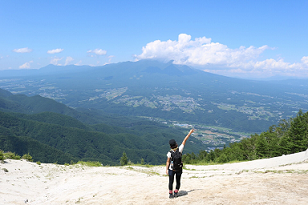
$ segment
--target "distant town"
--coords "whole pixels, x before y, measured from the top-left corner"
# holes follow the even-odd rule
[[[192,124],[181,123],[177,121],[169,121],[157,118],[147,117],[142,117],[154,121],[156,121],[164,124],[170,126],[183,128],[188,130],[194,128],[196,132],[192,133],[192,137],[194,137],[200,140],[205,146],[206,144],[206,149],[204,150],[208,151],[208,152],[217,148],[222,149],[226,146],[227,146],[231,143],[238,142],[245,138],[251,137],[249,136],[252,134],[246,133],[233,132],[229,129],[220,127],[208,126],[204,125]]]

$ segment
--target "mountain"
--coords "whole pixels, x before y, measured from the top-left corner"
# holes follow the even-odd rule
[[[260,81],[231,78],[209,73],[183,65],[177,65],[172,62],[165,63],[152,60],[143,60],[136,62],[123,62],[98,67],[80,66],[51,66],[37,70],[36,75],[21,76],[17,77],[12,74],[9,78],[1,76],[0,87],[15,94],[20,93],[29,96],[39,95],[44,97],[51,98],[72,108],[79,108],[103,111],[104,113],[117,114],[123,116],[141,116],[158,118],[170,121],[200,125],[225,127],[237,131],[252,133],[259,133],[283,119],[294,117],[300,108],[304,111],[308,111],[307,96],[308,87],[282,81]],[[48,75],[44,70],[48,70]]]
[[[0,71],[1,77],[18,77],[37,76],[41,76],[57,74],[73,73],[80,72],[87,70],[91,70],[93,68],[90,66],[77,66],[71,65],[65,66],[65,69],[62,69],[64,68],[60,66],[56,66],[52,64],[51,64],[49,65],[48,65],[39,69],[30,69],[10,70],[2,70]]]
[[[170,138],[175,138],[179,143],[185,136],[182,130],[169,127],[160,123],[150,121],[138,118],[130,118],[105,114],[100,111],[85,109],[81,109],[75,110],[53,100],[38,96],[28,97],[24,95],[16,94],[16,95],[0,89],[0,101],[6,104],[0,103],[0,136],[0,150],[14,152],[20,155],[29,153],[35,161],[48,162],[68,163],[79,160],[88,161],[98,161],[105,164],[117,165],[124,151],[131,161],[137,163],[143,158],[146,163],[155,164],[163,164],[166,159],[165,152],[169,150],[168,142]],[[189,142],[186,150],[192,152],[202,150],[206,148],[198,139],[192,138]],[[100,122],[96,124],[84,123],[79,120],[86,122]]]

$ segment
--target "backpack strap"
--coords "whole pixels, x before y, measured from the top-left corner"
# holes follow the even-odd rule
[[[171,156],[171,161],[173,161],[173,155],[174,151],[172,150],[169,151]]]

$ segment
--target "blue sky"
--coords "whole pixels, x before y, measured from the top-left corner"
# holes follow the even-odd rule
[[[99,66],[109,63],[147,59],[173,60],[178,64],[184,64],[210,72],[228,76],[248,78],[265,78],[273,76],[302,77],[308,77],[308,1],[268,0],[223,1],[219,0],[185,1],[174,0],[138,1],[59,1],[55,0],[51,1],[17,1],[13,0],[7,1],[1,0],[0,7],[0,70],[13,69],[38,69],[49,64],[62,65],[86,65]]]

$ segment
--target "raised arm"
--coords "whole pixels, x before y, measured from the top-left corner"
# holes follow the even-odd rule
[[[191,129],[187,136],[185,137],[182,143],[184,146],[186,143],[186,142],[190,136],[194,131],[194,129]]]

